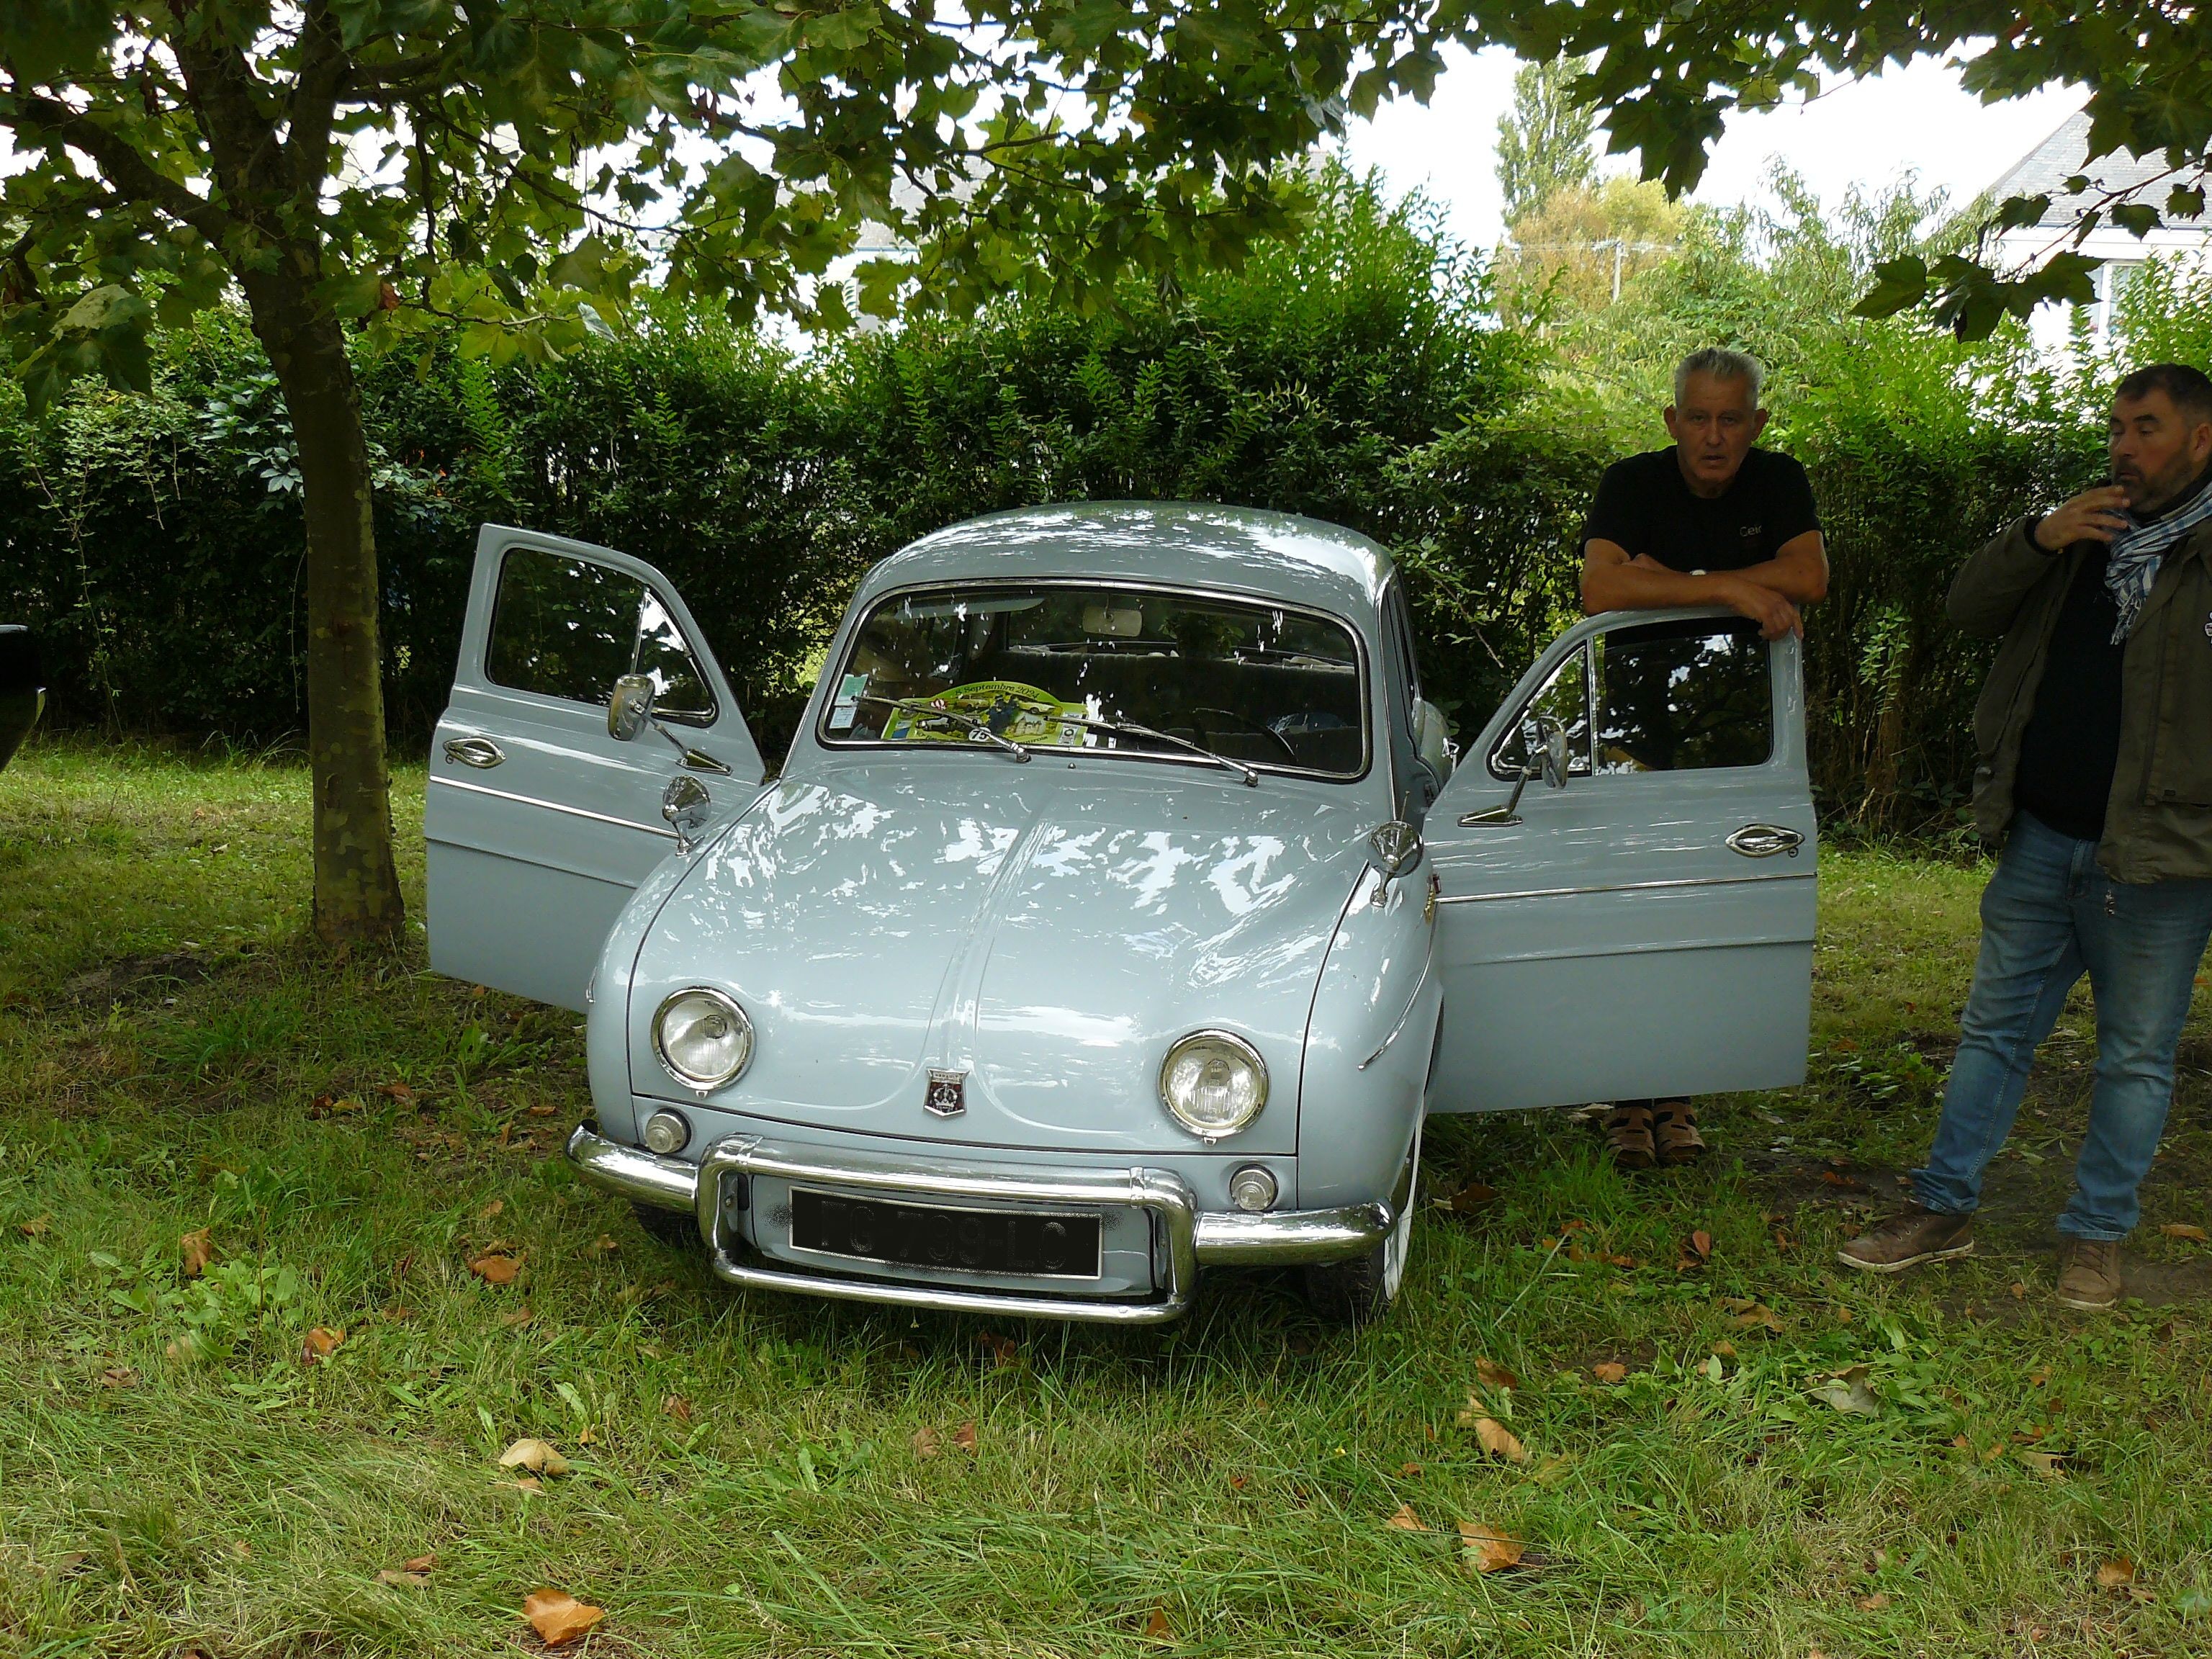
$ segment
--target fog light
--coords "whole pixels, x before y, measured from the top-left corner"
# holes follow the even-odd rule
[[[1237,1169],[1230,1178],[1229,1193],[1232,1203],[1240,1210],[1256,1212],[1267,1210],[1275,1202],[1279,1191],[1278,1182],[1273,1174],[1264,1166],[1251,1165]]]
[[[690,1135],[690,1127],[683,1114],[672,1109],[655,1111],[647,1121],[643,1132],[643,1141],[647,1149],[659,1155],[673,1154],[687,1144]]]

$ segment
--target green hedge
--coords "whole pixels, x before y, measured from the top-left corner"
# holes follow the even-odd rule
[[[1048,501],[1134,497],[1210,500],[1304,512],[1373,534],[1407,567],[1430,688],[1464,729],[1478,722],[1575,605],[1576,534],[1597,471],[1655,422],[1648,368],[1606,378],[1562,356],[1556,339],[1494,326],[1480,271],[1447,249],[1419,204],[1386,210],[1370,190],[1333,174],[1315,234],[1181,294],[1130,289],[1115,313],[1087,317],[1017,309],[794,352],[681,314],[647,318],[624,340],[546,367],[493,367],[436,346],[421,362],[363,362],[363,400],[377,453],[390,720],[400,745],[422,745],[449,685],[476,526],[491,519],[619,546],[667,570],[702,622],[767,749],[787,741],[824,638],[868,565],[916,535],[978,513]],[[272,741],[301,728],[300,514],[283,410],[249,335],[221,317],[166,342],[152,398],[83,390],[44,424],[0,401],[0,616],[35,623],[47,640],[58,721]],[[1808,677],[1816,787],[1826,809],[1883,829],[1954,823],[1972,770],[1966,725],[1987,653],[1942,623],[1942,598],[1955,565],[2002,522],[2095,465],[2101,434],[2081,416],[2095,388],[2022,380],[1960,389],[1975,366],[1899,327],[1855,329],[1781,378],[1775,436],[1808,465],[1830,534],[1834,590],[1811,618]],[[1642,343],[1655,362],[1680,329],[1758,308],[1738,264],[1713,289],[1685,261],[1686,292]],[[1784,315],[1748,342],[1786,362],[1804,321]]]

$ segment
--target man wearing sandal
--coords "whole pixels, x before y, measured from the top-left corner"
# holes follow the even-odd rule
[[[2118,381],[2107,431],[2112,481],[2078,493],[2045,515],[2016,520],[1965,564],[1948,595],[1949,617],[1966,634],[2000,641],[1975,716],[1977,828],[2002,851],[1983,897],[1981,945],[1929,1161],[1911,1177],[1917,1201],[1842,1247],[1844,1266],[1883,1274],[1969,1252],[1984,1169],[2009,1133],[2038,1047],[2085,970],[2094,992],[2097,1047],[2094,1083],[2070,1200],[2058,1220],[2057,1302],[2080,1310],[2110,1309],[2125,1288],[2121,1243],[2139,1220],[2138,1187],[2155,1158],[2172,1100],[2177,1048],[2212,926],[2212,380],[2195,367],[2160,363]]]
[[[1581,591],[1585,612],[1721,605],[1758,623],[1769,640],[1802,632],[1799,606],[1825,596],[1828,573],[1823,538],[1808,480],[1802,465],[1788,455],[1753,447],[1769,418],[1759,400],[1763,372],[1757,361],[1741,352],[1710,347],[1685,357],[1674,374],[1674,399],[1662,416],[1673,445],[1616,462],[1602,477],[1584,528]],[[1705,1152],[1692,1103],[1678,1099],[1613,1103],[1606,1122],[1608,1146],[1621,1168],[1691,1163]]]

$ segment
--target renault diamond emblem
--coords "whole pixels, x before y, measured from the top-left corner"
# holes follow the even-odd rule
[[[925,1102],[926,1109],[936,1115],[950,1118],[964,1114],[964,1080],[967,1073],[963,1071],[931,1069],[928,1073]]]

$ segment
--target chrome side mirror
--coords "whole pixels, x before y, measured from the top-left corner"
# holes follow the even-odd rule
[[[1540,775],[1551,788],[1565,788],[1569,780],[1571,758],[1565,726],[1556,717],[1539,713],[1528,717],[1536,728],[1539,748],[1522,768],[1509,800],[1504,805],[1462,816],[1459,821],[1462,827],[1518,825],[1522,821],[1516,810],[1527,783]]]
[[[647,727],[657,691],[652,677],[643,674],[625,674],[614,682],[607,708],[607,728],[610,737],[623,741],[633,739]]]
[[[1412,824],[1401,820],[1390,820],[1376,827],[1370,835],[1370,862],[1380,875],[1371,903],[1377,908],[1384,905],[1391,882],[1419,865],[1425,851],[1419,831]]]
[[[1564,788],[1569,781],[1571,757],[1567,736],[1564,725],[1553,717],[1540,714],[1537,718],[1543,744],[1540,759],[1545,781],[1553,788]]]
[[[712,812],[712,799],[707,789],[695,778],[683,774],[671,779],[663,793],[660,813],[676,833],[678,854],[688,854],[691,849],[693,835],[708,823]]]

